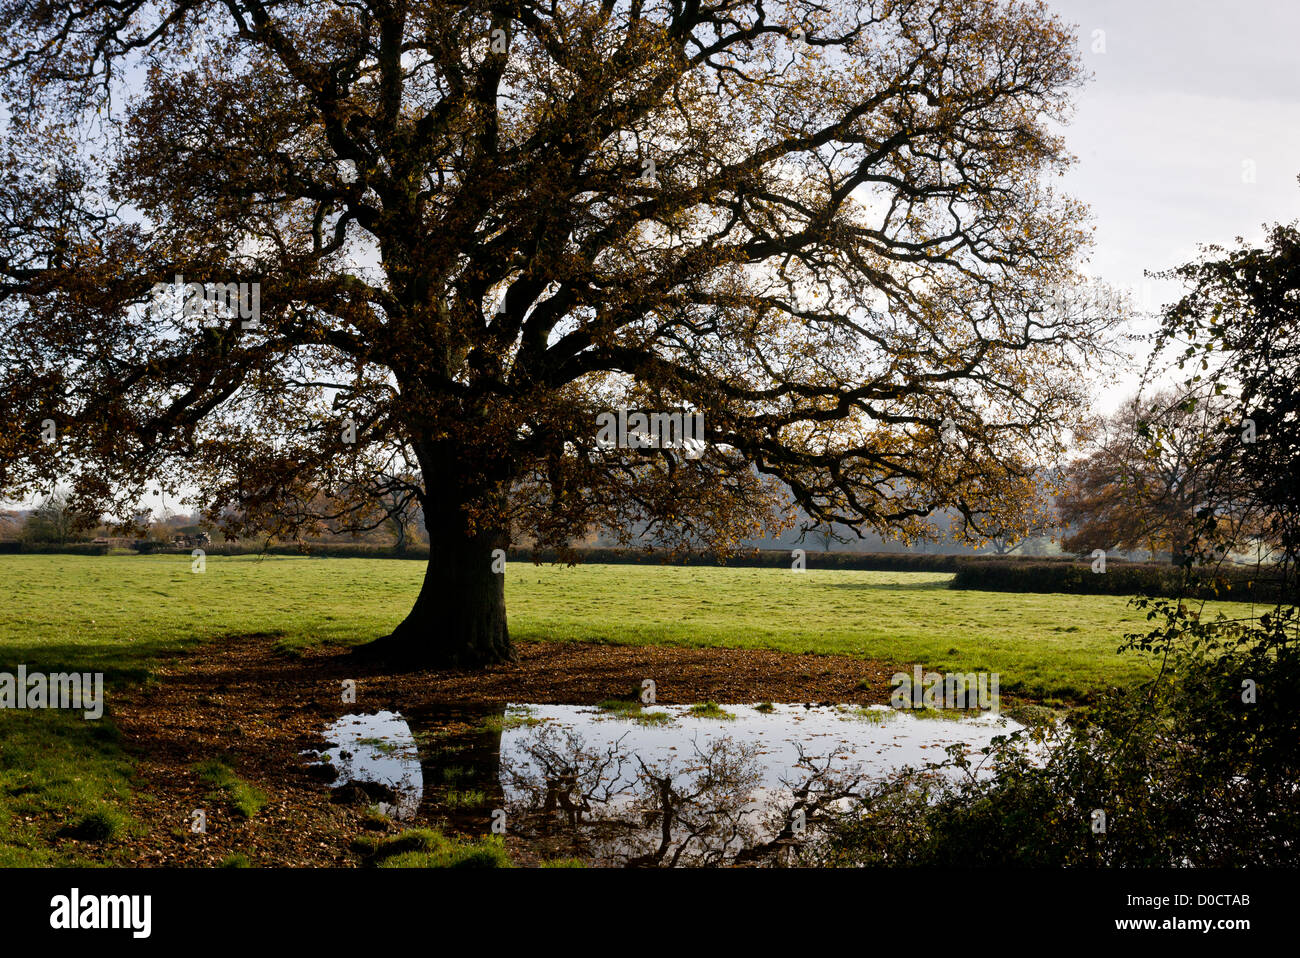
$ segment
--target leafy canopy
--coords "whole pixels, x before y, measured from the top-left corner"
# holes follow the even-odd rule
[[[922,535],[932,510],[955,510],[972,536],[1015,534],[1030,500],[1032,466],[1057,456],[1120,310],[1109,300],[1061,301],[1088,241],[1084,210],[1049,184],[1069,162],[1058,131],[1082,76],[1074,33],[1033,2],[641,0],[483,2],[226,0],[0,0],[0,46],[8,120],[0,146],[0,486],[22,495],[64,478],[82,502],[128,514],[146,478],[188,490],[230,522],[288,534],[311,525],[322,508],[360,525],[374,522],[377,499],[441,504],[478,528],[511,528],[557,544],[593,523],[679,531],[723,546],[787,520],[794,503],[820,522]],[[702,411],[709,447],[697,460],[673,450],[606,449],[594,441],[598,413],[621,406]],[[257,284],[257,325],[226,304],[193,316],[155,288],[180,276],[184,283]],[[42,442],[43,420],[57,423],[58,442]]]

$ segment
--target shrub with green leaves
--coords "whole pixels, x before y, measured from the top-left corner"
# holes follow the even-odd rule
[[[1065,725],[1043,724],[995,745],[989,755],[996,777],[965,776],[956,786],[918,770],[875,785],[853,806],[829,822],[809,855],[823,865],[1215,867],[1300,866],[1300,715],[1294,697],[1300,690],[1300,656],[1295,609],[1280,607],[1252,622],[1204,621],[1184,603],[1168,600],[1139,600],[1158,624],[1148,636],[1131,636],[1125,648],[1156,656],[1164,670],[1145,687],[1109,694],[1086,717]],[[956,748],[947,763],[971,774],[974,763]]]

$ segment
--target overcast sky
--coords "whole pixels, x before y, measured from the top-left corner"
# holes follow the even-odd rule
[[[1095,76],[1076,97],[1077,113],[1065,136],[1079,162],[1067,177],[1069,191],[1092,207],[1096,229],[1090,272],[1096,277],[1135,291],[1141,304],[1153,310],[1176,296],[1179,287],[1146,281],[1143,270],[1160,270],[1196,258],[1198,244],[1261,238],[1264,224],[1300,218],[1300,53],[1300,2],[1296,0],[1048,0],[1048,6],[1077,26],[1085,64]],[[1130,374],[1119,388],[1099,397],[1099,405],[1109,409],[1137,379]]]

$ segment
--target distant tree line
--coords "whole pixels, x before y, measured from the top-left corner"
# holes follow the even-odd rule
[[[42,547],[55,547],[79,545],[140,546],[153,551],[177,542],[190,544],[206,542],[224,546],[242,545],[256,551],[258,547],[344,546],[367,547],[361,554],[380,551],[402,554],[412,548],[423,548],[427,556],[428,537],[418,509],[405,513],[390,513],[370,531],[358,532],[340,529],[324,524],[309,538],[283,540],[275,537],[242,540],[215,518],[202,512],[154,514],[142,510],[129,525],[106,524],[101,516],[80,512],[66,496],[57,491],[44,497],[31,509],[16,509],[0,512],[0,541]]]

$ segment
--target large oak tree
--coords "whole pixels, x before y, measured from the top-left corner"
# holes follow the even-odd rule
[[[379,521],[380,502],[419,503],[431,534],[429,570],[413,610],[382,646],[425,664],[479,665],[510,656],[502,582],[491,556],[515,536],[560,546],[594,525],[678,536],[720,548],[786,522],[796,507],[818,522],[922,536],[931,512],[955,513],[970,537],[1013,532],[1036,464],[1052,461],[1081,407],[1091,364],[1114,319],[1111,308],[1060,308],[1089,235],[1084,211],[1050,183],[1070,161],[1059,134],[1081,74],[1075,35],[1037,3],[960,0],[858,3],[740,0],[0,0],[0,52],[8,117],[0,154],[0,491],[23,496],[62,481],[85,506],[127,515],[147,479],[192,495],[234,528],[289,536],[309,527],[322,500],[359,526]],[[701,456],[597,443],[597,415],[621,407],[703,412],[707,445]],[[155,284],[258,284],[258,323],[226,307],[191,316]]]

